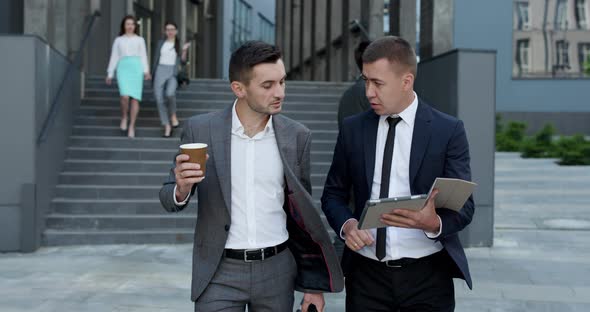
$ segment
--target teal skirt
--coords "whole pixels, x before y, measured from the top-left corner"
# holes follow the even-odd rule
[[[142,94],[144,77],[143,72],[143,67],[141,63],[140,57],[134,56],[129,56],[121,58],[118,62],[116,70],[116,74],[120,96],[128,96],[139,101],[142,99]]]

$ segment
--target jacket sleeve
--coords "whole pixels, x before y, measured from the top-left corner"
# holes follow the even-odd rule
[[[170,212],[176,212],[181,211],[189,205],[191,197],[194,195],[196,188],[196,183],[192,189],[189,198],[185,204],[181,206],[177,206],[174,199],[175,195],[175,189],[176,183],[174,169],[176,164],[175,161],[177,154],[174,158],[172,167],[168,177],[161,188],[159,194],[159,198],[162,205],[164,209]],[[181,139],[181,144],[189,143],[194,141],[192,132],[191,128],[191,121],[189,120],[184,124]]]
[[[311,172],[311,161],[310,154],[312,138],[311,133],[308,131],[306,134],[306,138],[303,150],[299,160],[300,168],[300,181],[303,186],[307,192],[311,195],[312,194],[311,175],[310,170]]]
[[[111,51],[111,53],[107,70],[107,74],[108,78],[113,78],[118,62],[120,58],[119,54],[119,50],[118,46],[119,42],[119,38],[116,38],[113,43]]]
[[[333,160],[325,184],[321,200],[322,205],[322,209],[330,225],[336,233],[340,233],[341,228],[347,220],[354,217],[348,207],[350,199],[351,179],[350,173],[348,169],[348,163],[344,137],[345,125],[343,125],[338,137],[334,152]]]
[[[448,145],[445,157],[444,177],[461,179],[471,181],[470,158],[468,141],[462,120],[458,121]],[[474,202],[473,197],[471,195],[459,213],[452,210],[444,208],[439,208],[436,210],[442,221],[442,230],[440,236],[433,239],[440,240],[451,235],[455,234],[463,229],[471,223],[474,212]]]

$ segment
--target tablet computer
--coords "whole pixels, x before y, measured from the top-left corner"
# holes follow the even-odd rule
[[[368,200],[365,205],[363,212],[359,221],[359,229],[363,230],[367,229],[387,227],[389,226],[380,222],[381,214],[388,213],[395,209],[402,209],[419,210],[424,207],[428,198],[428,194],[422,194],[420,195],[407,196],[370,200]]]

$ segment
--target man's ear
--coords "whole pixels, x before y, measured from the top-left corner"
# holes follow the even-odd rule
[[[242,99],[240,98],[244,98],[246,95],[245,85],[242,83],[238,81],[233,81],[231,84],[231,88],[236,97]]]
[[[403,76],[402,80],[403,82],[403,87],[404,91],[408,91],[413,90],[415,77],[414,76],[412,73],[407,73]]]

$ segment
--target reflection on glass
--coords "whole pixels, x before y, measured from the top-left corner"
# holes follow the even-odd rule
[[[567,78],[590,77],[588,73],[584,74],[584,67],[590,67],[590,28],[588,23],[589,7],[589,0],[547,0],[543,1],[531,0],[513,0],[513,77],[522,78]]]
[[[575,11],[576,23],[578,29],[588,29],[588,24],[587,19],[588,13],[587,11],[586,0],[576,0],[576,7]]]
[[[232,35],[231,50],[234,51],[246,41],[250,40],[251,34],[251,22],[250,18],[252,9],[250,5],[243,0],[234,0],[233,6]]]

